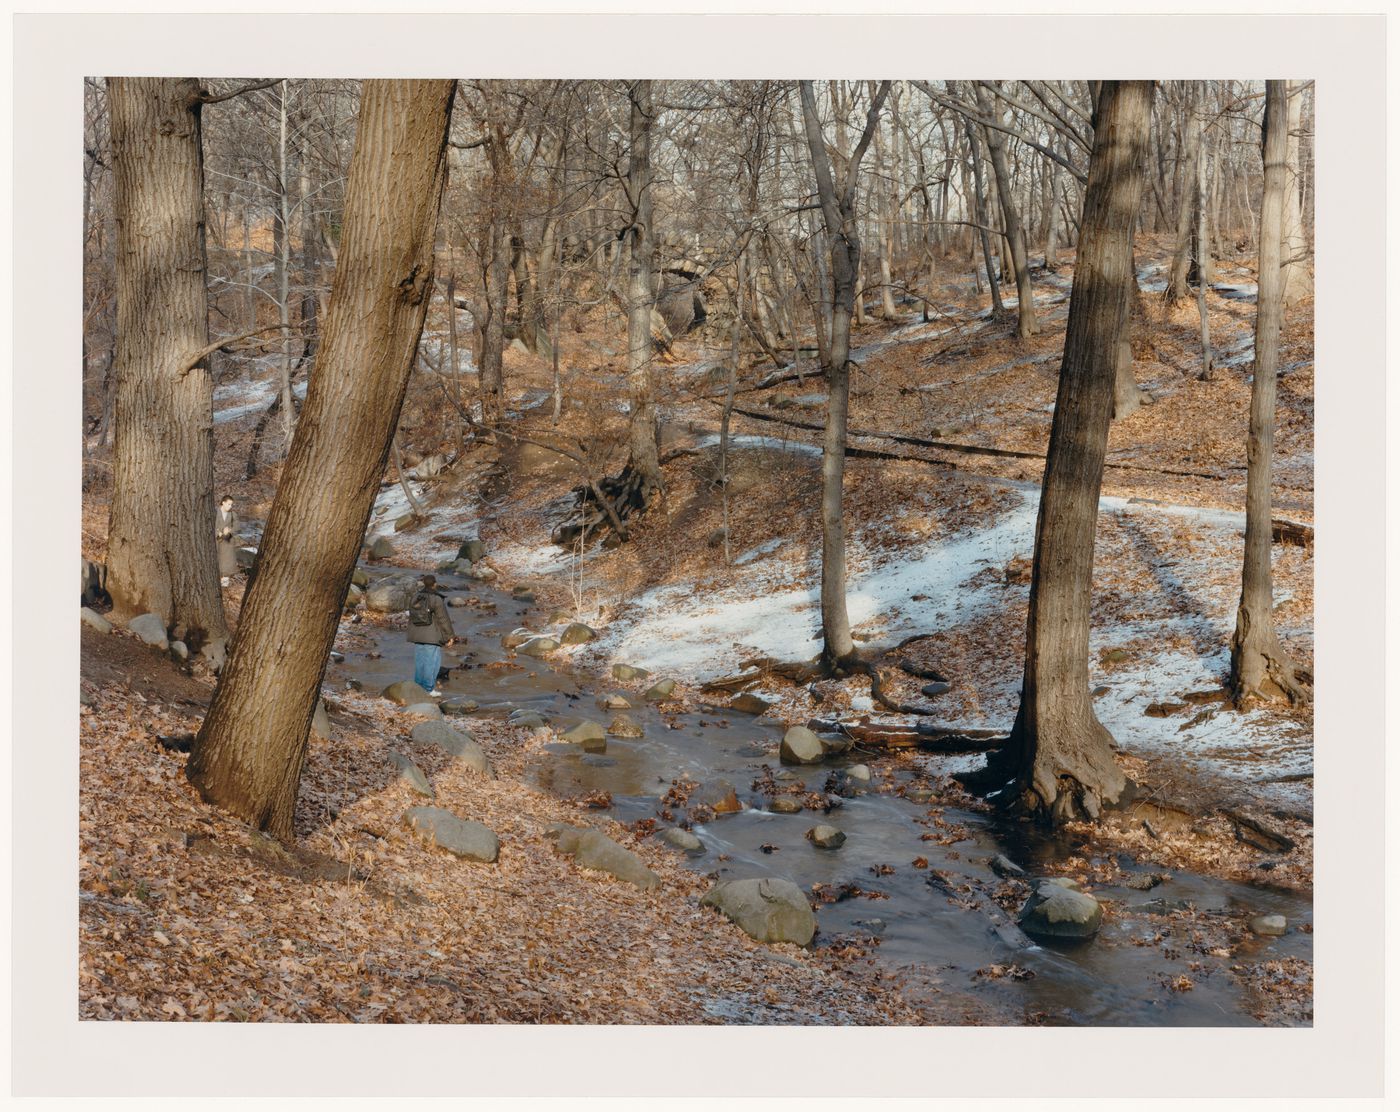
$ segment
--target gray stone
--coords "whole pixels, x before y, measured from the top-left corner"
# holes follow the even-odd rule
[[[703,785],[691,795],[689,802],[691,806],[703,806],[712,809],[717,816],[737,813],[743,810],[743,805],[738,799],[735,787],[729,780],[719,779]]]
[[[448,563],[449,569],[459,575],[466,576],[470,575],[474,566],[471,561],[459,559]]]
[[[395,519],[394,524],[394,532],[400,532],[412,528],[419,520],[416,514],[410,512]]]
[[[506,649],[515,649],[525,644],[537,635],[522,626],[504,635],[501,640],[502,647]]]
[[[240,570],[248,571],[255,567],[258,559],[258,549],[242,545],[235,550],[235,561]]]
[[[529,354],[529,349],[521,339],[517,337],[510,342],[509,350],[520,354]]]
[[[546,722],[545,717],[537,711],[526,708],[521,708],[511,712],[508,719],[508,725],[534,729],[545,726]]]
[[[443,471],[447,463],[446,457],[439,452],[425,457],[412,471],[415,477],[420,480],[435,478]]]
[[[464,820],[440,807],[414,807],[405,812],[404,820],[425,842],[442,848],[464,859],[485,863],[495,862],[499,854],[499,840],[494,832],[479,822]]]
[[[852,739],[842,734],[830,733],[824,733],[817,735],[825,756],[838,756],[850,751],[853,747]]]
[[[870,768],[864,764],[858,764],[849,767],[844,771],[847,779],[858,783],[867,785],[871,783],[873,778]]]
[[[989,865],[993,872],[1004,878],[1025,877],[1025,871],[1004,855],[999,854],[989,860]]]
[[[769,807],[770,811],[781,814],[791,814],[800,813],[803,809],[801,803],[791,795],[784,795],[774,798]]]
[[[664,701],[670,698],[676,686],[676,681],[669,679],[657,682],[644,693],[644,699],[649,702],[657,702]]]
[[[107,619],[85,605],[80,611],[81,622],[102,633],[110,633],[114,627]]]
[[[497,572],[492,568],[480,563],[474,563],[471,573],[471,578],[478,581],[487,582],[497,579]]]
[[[461,608],[470,605],[467,597],[459,595],[455,595],[447,598],[447,606],[455,608]]]
[[[145,613],[132,617],[125,626],[144,643],[166,651],[169,647],[164,620],[159,615],[152,613]]]
[[[453,698],[439,703],[439,709],[446,715],[465,715],[479,709],[479,704],[473,699]]]
[[[391,749],[388,754],[391,761],[399,770],[399,778],[406,782],[414,792],[429,798],[435,798],[435,792],[422,771],[410,758]]]
[[[368,610],[377,612],[394,613],[407,610],[419,586],[417,579],[406,576],[393,576],[378,580],[365,591],[365,605]]]
[[[824,757],[826,752],[820,740],[814,732],[803,726],[793,726],[785,733],[780,746],[780,762],[788,764],[818,764]]]
[[[606,747],[607,732],[601,724],[585,719],[566,731],[561,735],[566,742],[581,745],[587,752],[602,752]]]
[[[382,692],[383,697],[401,706],[406,706],[428,702],[430,698],[428,692],[411,680],[402,680],[389,685]]]
[[[177,659],[183,661],[188,660],[190,653],[187,645],[182,641],[177,640],[170,643],[170,653]]]
[[[756,715],[762,715],[770,708],[771,704],[761,697],[750,692],[744,692],[734,697],[729,704],[729,709],[741,713]]]
[[[380,559],[388,558],[395,554],[395,549],[388,535],[381,535],[374,538],[368,545],[368,553],[370,557]]]
[[[352,609],[358,606],[364,601],[365,593],[362,589],[352,583],[347,589],[346,595],[343,606],[348,609]]]
[[[621,738],[639,738],[644,736],[644,730],[640,723],[630,715],[621,713],[614,716],[610,722],[607,731],[610,735]]]
[[[660,835],[661,840],[673,847],[693,856],[703,855],[706,851],[703,842],[691,832],[673,826],[662,831]]]
[[[458,560],[466,560],[474,564],[485,558],[486,552],[485,544],[479,539],[473,538],[465,541],[460,545],[457,555]]]
[[[639,857],[596,830],[556,824],[546,830],[546,836],[556,840],[558,852],[572,857],[577,865],[583,868],[603,872],[645,890],[659,888],[660,878],[648,868]]]
[[[530,639],[518,647],[517,651],[521,654],[538,658],[543,657],[557,650],[560,646],[559,641],[544,635],[540,635]]]
[[[563,631],[559,639],[562,644],[567,645],[581,644],[595,640],[598,636],[597,631],[583,623],[575,622],[568,625]]]
[[[624,710],[632,708],[632,703],[624,697],[618,694],[599,695],[597,702],[600,708],[606,710]]]
[[[352,584],[362,589],[368,587],[369,583],[369,579],[367,574],[363,569],[356,567],[353,572],[351,579]]]
[[[419,702],[404,706],[404,713],[430,719],[440,719],[442,714],[438,706],[431,702]]]
[[[912,802],[917,803],[925,803],[932,799],[935,794],[931,789],[924,787],[917,787],[906,790],[905,797]]]
[[[765,942],[782,942],[805,946],[811,942],[816,930],[815,918],[803,892],[792,881],[770,877],[730,881],[718,884],[701,898],[701,906],[716,908],[753,938]]]
[[[1041,882],[1026,901],[1018,915],[1018,923],[1025,932],[1033,937],[1074,940],[1090,938],[1097,932],[1102,920],[1102,909],[1097,900],[1087,894],[1054,882]]]
[[[1254,917],[1250,921],[1249,927],[1255,934],[1272,937],[1283,936],[1287,930],[1287,921],[1284,916],[1275,914]]]
[[[611,671],[614,678],[620,681],[625,682],[637,679],[645,679],[651,674],[645,669],[625,664],[618,663],[613,665]]]
[[[951,684],[940,681],[936,681],[924,685],[921,689],[923,695],[930,698],[939,696],[948,692],[951,688]]]
[[[440,720],[431,720],[416,724],[411,731],[412,740],[421,744],[434,744],[470,769],[488,776],[492,775],[490,763],[481,747],[470,735]]]
[[[829,825],[822,824],[809,829],[804,836],[815,845],[822,848],[831,849],[836,849],[843,845],[846,839],[845,833],[836,828]]]
[[[311,727],[312,734],[324,740],[330,740],[332,736],[330,723],[327,711],[323,700],[318,699],[313,716]]]

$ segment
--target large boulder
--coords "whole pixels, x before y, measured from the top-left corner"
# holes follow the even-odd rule
[[[114,627],[111,622],[87,606],[83,606],[80,611],[81,621],[101,633],[110,633]]]
[[[676,681],[671,679],[665,679],[650,687],[644,694],[645,700],[649,702],[660,702],[671,698],[676,686]]]
[[[412,680],[402,680],[389,685],[382,692],[383,697],[401,706],[406,706],[429,702],[430,694]]]
[[[782,942],[805,946],[811,942],[816,930],[815,917],[801,889],[790,880],[770,877],[730,881],[718,884],[701,899],[701,906],[716,908],[753,938],[763,942]]]
[[[824,824],[820,824],[808,830],[805,837],[815,845],[821,848],[836,849],[843,845],[846,839],[845,833],[834,827]]]
[[[548,828],[545,835],[556,840],[558,852],[573,858],[576,864],[583,868],[601,871],[645,890],[656,889],[661,881],[642,861],[637,855],[621,846],[596,830],[557,824]]]
[[[462,543],[458,549],[457,558],[475,564],[485,557],[486,551],[484,544],[479,539],[473,538]]]
[[[703,842],[695,835],[689,831],[676,827],[671,827],[662,831],[659,836],[663,842],[692,856],[700,856],[706,852]]]
[[[481,823],[462,819],[441,807],[413,807],[404,814],[404,822],[426,843],[440,847],[464,859],[485,863],[495,862],[499,854],[499,841],[495,833]]]
[[[411,731],[412,740],[422,744],[434,744],[471,769],[488,776],[492,775],[490,762],[477,742],[467,733],[439,720],[430,720],[416,724]]]
[[[311,726],[311,731],[313,735],[324,740],[331,740],[331,728],[327,710],[323,700],[318,699]]]
[[[625,713],[619,713],[613,717],[609,724],[607,731],[612,736],[622,738],[639,738],[644,736],[644,728],[636,719]]]
[[[387,535],[381,535],[374,538],[368,545],[368,554],[371,558],[380,559],[391,557],[396,553],[393,543]]]
[[[624,682],[636,679],[643,679],[648,677],[650,673],[645,669],[622,663],[617,663],[612,666],[611,672],[613,677],[618,680]]]
[[[539,658],[546,656],[559,648],[561,643],[550,637],[541,635],[531,638],[519,646],[517,650],[520,654]]]
[[[1046,881],[1039,883],[1018,913],[1018,923],[1027,934],[1037,938],[1075,940],[1089,939],[1097,932],[1102,920],[1102,908],[1092,896],[1060,884]]]
[[[365,591],[365,605],[368,610],[379,612],[395,613],[407,610],[419,587],[418,581],[412,577],[394,576],[378,580]]]
[[[734,696],[729,705],[729,709],[742,713],[754,715],[762,715],[769,709],[771,704],[766,700],[759,696],[750,692],[745,692]]]
[[[780,762],[788,764],[817,764],[826,756],[826,750],[820,738],[811,730],[803,726],[793,726],[785,733],[780,746]]]
[[[147,612],[133,617],[126,624],[126,628],[135,635],[144,643],[166,652],[170,647],[164,620],[160,615]]]

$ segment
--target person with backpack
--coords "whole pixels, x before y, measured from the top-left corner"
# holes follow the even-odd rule
[[[432,575],[424,575],[421,580],[421,586],[411,601],[408,612],[409,618],[408,641],[415,645],[415,662],[414,681],[431,695],[438,696],[437,680],[441,665],[443,647],[455,641],[455,633],[444,598],[436,589],[436,578]]]

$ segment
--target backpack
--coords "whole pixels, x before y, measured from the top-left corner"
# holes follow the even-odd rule
[[[429,602],[429,593],[425,590],[417,593],[412,599],[408,612],[411,625],[422,627],[434,625],[435,616]]]

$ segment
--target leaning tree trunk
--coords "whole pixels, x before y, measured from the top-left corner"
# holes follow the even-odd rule
[[[1300,146],[1302,91],[1297,82],[1289,82],[1288,107],[1287,164],[1285,183],[1283,221],[1283,305],[1288,308],[1313,293],[1313,278],[1308,266],[1308,248],[1304,231],[1303,214],[1299,184],[1301,171]]]
[[[1248,433],[1245,550],[1241,594],[1231,649],[1230,687],[1238,706],[1257,700],[1284,699],[1297,703],[1309,697],[1273,626],[1271,484],[1278,356],[1283,310],[1283,243],[1287,197],[1288,106],[1285,81],[1267,81],[1263,143],[1264,185],[1260,222],[1259,267],[1255,338],[1255,362]]]
[[[1058,823],[1081,815],[1097,818],[1101,802],[1115,802],[1125,784],[1114,759],[1111,736],[1095,715],[1090,698],[1088,660],[1095,528],[1112,405],[1118,341],[1126,325],[1134,282],[1132,241],[1142,189],[1142,167],[1150,130],[1151,82],[1104,82],[1100,94],[1062,366],[1038,514],[1021,703],[1009,741],[986,768],[967,777],[968,783],[993,790],[994,799]]]
[[[228,634],[217,570],[213,476],[212,382],[207,356],[188,366],[190,356],[208,347],[200,86],[193,78],[112,78],[108,80],[115,179],[117,322],[114,368],[116,377],[114,483],[109,532],[107,584],[118,620],[153,611],[192,648],[198,646],[212,662],[221,663]]]
[[[1013,193],[1002,133],[993,127],[985,127],[985,132],[989,156],[994,171],[1003,219],[1003,224],[1018,291],[1018,338],[1024,339],[1034,335],[1038,332],[1023,228]],[[979,110],[985,117],[990,117],[993,107],[980,84],[973,83]]]
[[[630,243],[628,302],[628,352],[627,367],[630,409],[628,441],[629,457],[626,469],[635,476],[642,509],[661,485],[653,379],[654,355],[651,321],[656,298],[653,286],[654,250],[652,211],[650,139],[654,116],[651,80],[635,81],[628,92],[631,103],[628,191],[634,211],[632,225],[628,232]]]
[[[993,314],[1000,316],[1004,310],[998,278],[992,260],[991,246],[985,190],[979,145],[974,124],[965,117],[964,126],[974,181],[974,210],[986,274],[991,294]]]
[[[446,80],[368,81],[364,88],[345,198],[342,241],[317,374],[313,376],[265,531],[258,574],[246,598],[234,647],[186,769],[202,797],[282,840],[291,841],[296,800],[311,721],[351,575],[386,462],[431,295],[435,227],[445,174],[444,155],[455,82]]]

